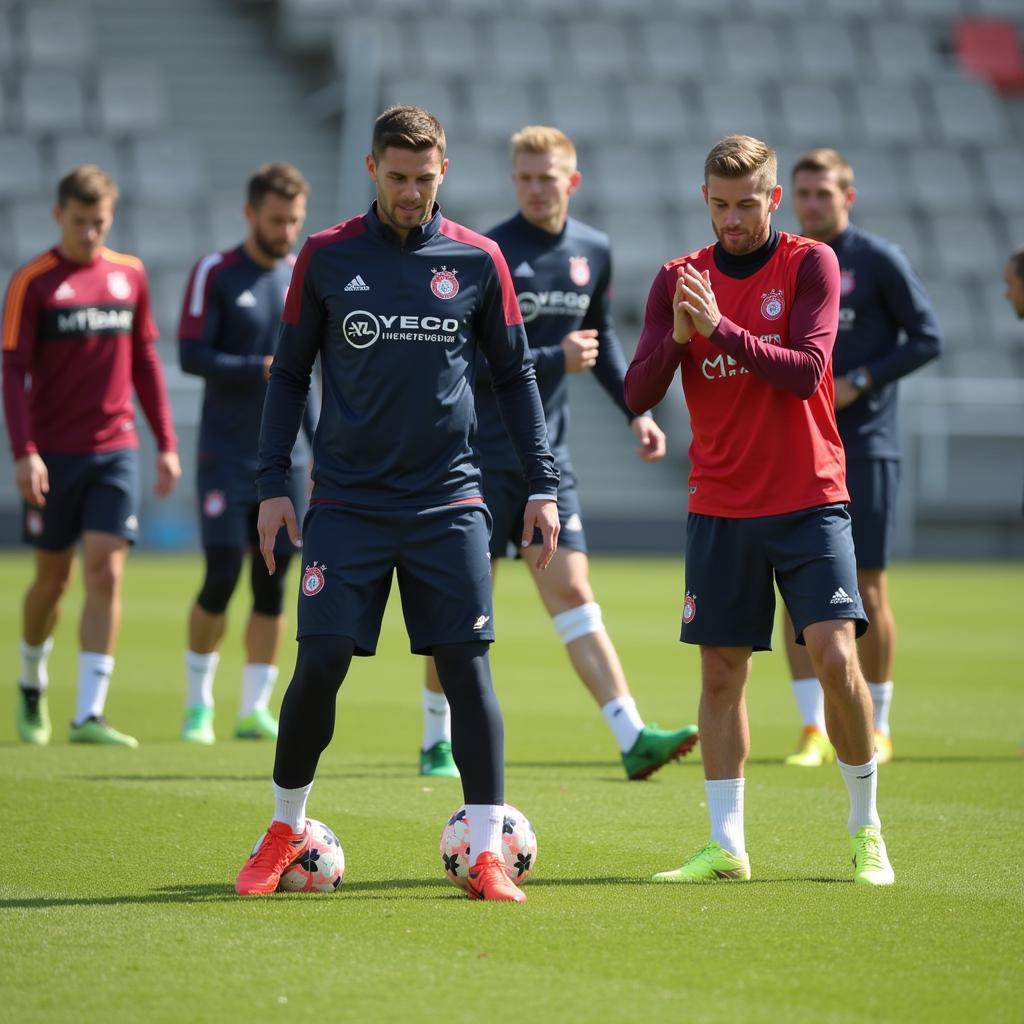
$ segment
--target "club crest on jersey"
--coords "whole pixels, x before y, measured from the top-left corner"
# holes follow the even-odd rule
[[[325,578],[324,571],[327,569],[325,565],[322,566],[315,562],[310,566],[306,567],[302,580],[301,588],[304,596],[315,596],[321,592],[325,584]]]
[[[226,497],[224,491],[220,490],[210,490],[205,493],[203,500],[203,516],[210,519],[219,517],[226,511]]]
[[[569,257],[569,275],[574,284],[581,287],[587,285],[591,279],[591,272],[587,257],[583,256]]]
[[[696,597],[687,591],[685,598],[683,610],[683,622],[687,624],[691,623],[694,619],[696,615]]]
[[[115,299],[126,300],[131,296],[131,285],[123,271],[114,271],[107,274],[107,286],[110,293]]]
[[[853,269],[841,269],[840,280],[840,292],[843,297],[847,296],[853,292],[855,288],[855,275]]]
[[[31,536],[36,537],[42,536],[44,525],[42,513],[36,509],[29,509],[26,514],[25,524],[27,533]]]
[[[454,298],[459,290],[459,283],[455,271],[448,270],[444,265],[440,269],[432,268],[433,275],[430,285],[432,293],[441,300],[448,300]]]
[[[773,289],[763,294],[760,310],[763,317],[768,320],[776,320],[781,316],[784,310],[784,292],[780,289]]]

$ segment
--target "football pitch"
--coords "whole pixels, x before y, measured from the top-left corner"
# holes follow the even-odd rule
[[[439,830],[462,798],[458,781],[417,777],[422,661],[409,654],[394,591],[377,658],[358,660],[341,692],[335,739],[323,758],[308,810],[336,830],[347,854],[347,876],[337,895],[234,896],[233,877],[269,819],[272,746],[230,739],[239,690],[244,596],[236,595],[216,686],[218,744],[188,748],[177,739],[182,708],[185,619],[201,573],[197,557],[132,556],[127,570],[124,624],[108,709],[113,724],[141,739],[140,750],[69,747],[66,726],[73,709],[80,582],[74,583],[50,665],[54,743],[41,750],[15,742],[14,697],[21,596],[30,572],[27,552],[0,557],[0,606],[8,690],[0,712],[0,797],[4,835],[0,903],[0,984],[4,1018],[13,1021],[282,1021],[605,1022],[715,1020],[742,1022],[1017,1021],[1024,1019],[1022,916],[1024,681],[1024,572],[1019,565],[905,564],[892,569],[892,597],[900,631],[893,719],[896,761],[880,770],[879,804],[897,883],[886,891],[853,886],[845,828],[846,794],[837,770],[782,767],[800,732],[781,652],[757,655],[749,698],[753,750],[747,774],[747,837],[752,883],[655,887],[649,874],[677,865],[707,839],[699,751],[644,783],[626,783],[611,736],[570,666],[521,566],[501,566],[492,662],[506,721],[507,799],[532,818],[540,852],[524,906],[472,903],[445,880],[438,853]],[[680,561],[595,559],[592,580],[643,715],[668,727],[696,719],[697,653],[679,645]],[[280,699],[295,656],[288,640],[276,697]]]

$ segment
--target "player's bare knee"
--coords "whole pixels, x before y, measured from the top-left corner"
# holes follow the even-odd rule
[[[563,643],[567,645],[580,638],[604,630],[602,612],[599,604],[591,600],[579,603],[562,612],[552,616],[552,622]]]
[[[745,649],[739,649],[716,647],[701,647],[702,690],[704,697],[714,702],[735,700],[742,691],[746,682],[749,657]]]

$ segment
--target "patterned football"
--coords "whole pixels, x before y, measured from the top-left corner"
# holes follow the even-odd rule
[[[505,804],[501,850],[506,871],[512,881],[519,887],[524,884],[535,866],[537,855],[537,840],[532,826],[528,818],[513,806]],[[469,868],[474,859],[469,844],[469,824],[464,804],[453,813],[442,830],[440,841],[440,854],[445,872],[450,881],[462,889],[466,888]]]
[[[332,830],[322,822],[309,818],[307,822],[311,835],[311,847],[293,864],[282,873],[277,890],[283,892],[322,892],[331,893],[337,891],[343,881],[345,870],[345,859],[343,850],[338,839]]]

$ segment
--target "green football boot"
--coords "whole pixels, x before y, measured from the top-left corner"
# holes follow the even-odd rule
[[[134,749],[139,746],[138,740],[131,736],[121,733],[112,727],[104,716],[91,716],[78,725],[72,723],[70,728],[69,741],[73,743],[85,743],[90,744],[123,746]]]
[[[419,774],[423,776],[459,778],[460,774],[452,755],[451,742],[442,739],[426,750],[420,750],[419,757]]]
[[[749,881],[751,876],[749,859],[746,853],[737,856],[724,849],[717,841],[711,841],[677,869],[658,873],[651,878],[654,883],[696,883],[722,880]]]
[[[670,761],[678,759],[691,751],[697,743],[699,738],[697,725],[691,725],[675,730],[660,730],[654,722],[643,728],[633,746],[629,751],[621,755],[626,773],[630,780],[644,780]]]
[[[257,707],[251,714],[237,718],[235,726],[235,737],[239,739],[276,740],[278,735],[278,722],[266,707]]]
[[[827,764],[831,764],[835,759],[834,750],[826,735],[812,725],[804,728],[796,751],[785,758],[783,763],[788,766],[817,767]]]
[[[50,741],[52,731],[46,691],[19,686],[19,695],[17,707],[17,731],[22,742],[34,745],[47,745]]]
[[[197,744],[210,745],[215,744],[215,735],[213,726],[214,716],[214,708],[202,705],[187,707],[182,727],[181,737],[184,741]]]
[[[864,826],[850,839],[855,883],[872,886],[885,886],[894,884],[895,878],[893,869],[889,861],[885,844],[879,829],[871,826]]]

